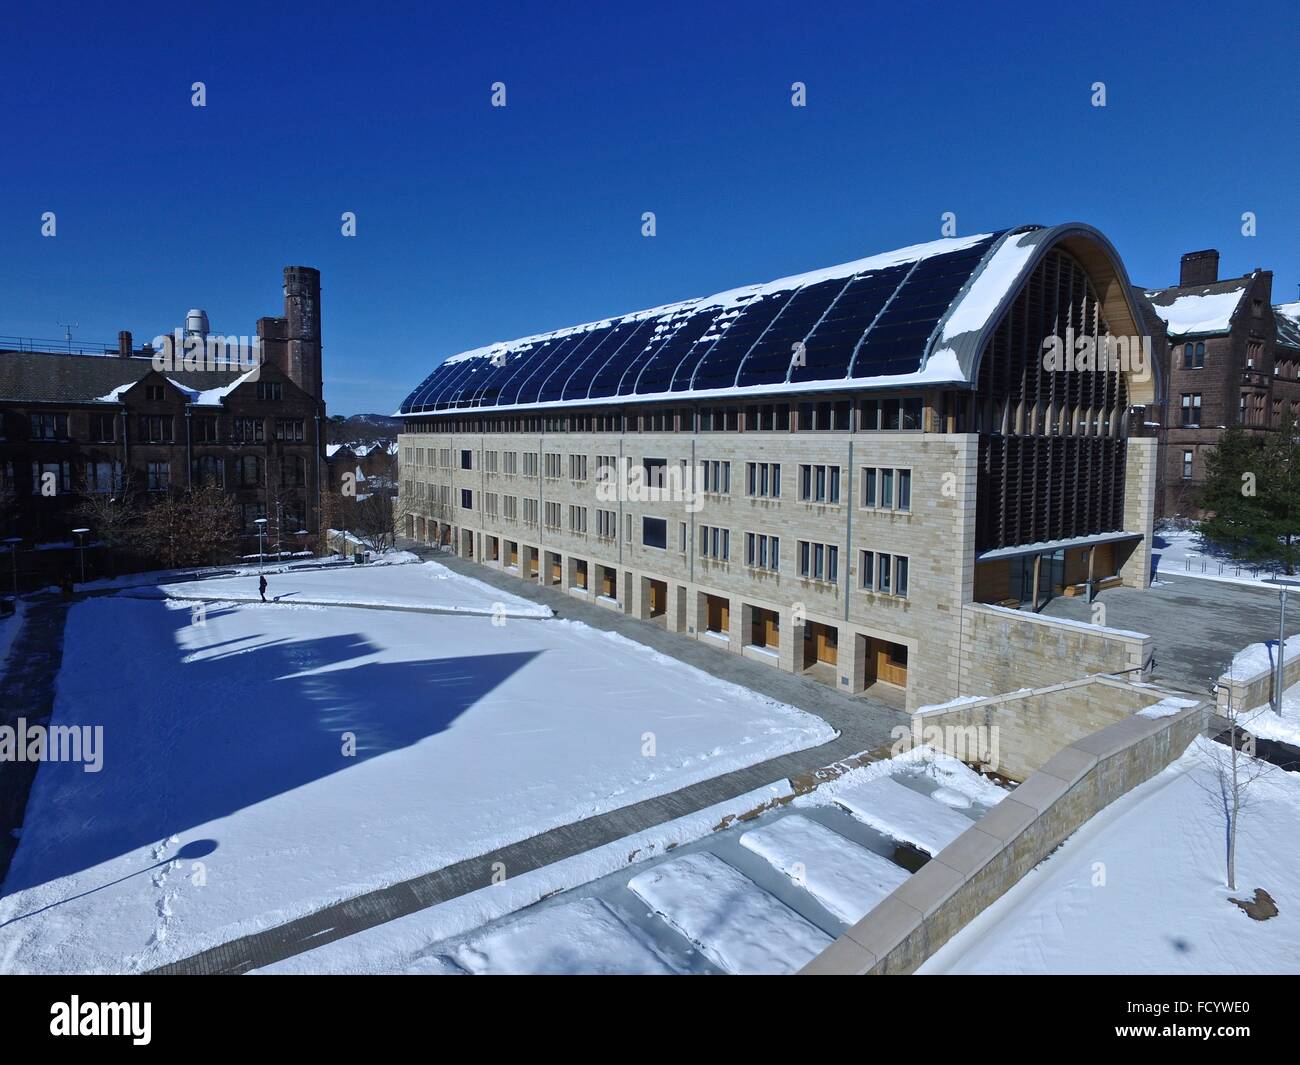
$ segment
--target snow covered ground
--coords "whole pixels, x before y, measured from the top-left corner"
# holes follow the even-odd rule
[[[10,651],[17,641],[18,636],[24,624],[26,604],[20,599],[15,602],[15,610],[13,614],[5,618],[0,619],[0,682],[5,678],[6,664]]]
[[[334,942],[268,967],[267,973],[605,973],[609,972],[784,973],[797,970],[902,882],[917,865],[915,847],[957,808],[964,828],[1008,793],[953,759],[921,750],[866,766],[752,818],[732,823],[736,816],[789,794],[788,784],[775,785],[606,846]],[[894,835],[885,835],[851,814],[842,798],[873,782],[887,782],[915,796],[919,804],[897,802],[890,817]]]
[[[1259,738],[1277,741],[1300,747],[1300,685],[1294,685],[1284,691],[1280,715],[1267,703],[1243,713],[1240,722],[1241,726]],[[1292,653],[1292,644],[1297,638],[1293,637],[1288,640],[1288,655]]]
[[[1154,565],[1158,573],[1218,580],[1227,582],[1267,587],[1275,590],[1275,586],[1266,583],[1266,579],[1281,571],[1275,567],[1242,562],[1203,542],[1199,534],[1193,531],[1157,531],[1153,544]]]
[[[299,569],[268,576],[267,599],[282,604],[304,603],[422,608],[507,617],[551,617],[551,609],[455,572],[434,561],[408,565],[395,565],[372,568],[368,565],[322,569]],[[173,583],[158,588],[155,593],[182,598],[226,599],[235,602],[260,602],[256,569],[243,575]]]
[[[833,738],[833,730],[820,719],[726,682],[619,636],[576,623],[280,604],[207,604],[201,624],[193,624],[192,603],[123,595],[78,602],[70,610],[54,723],[103,725],[103,766],[98,774],[71,763],[43,763],[33,787],[22,838],[0,898],[0,972],[140,971],[379,887],[590,816]],[[425,567],[403,566],[389,570],[293,575],[293,579],[426,581],[432,589],[456,588]],[[369,596],[401,595],[398,584]]]
[[[926,963],[922,973],[1070,973],[1197,974],[1300,973],[1300,852],[1294,844],[1300,816],[1300,775],[1273,769],[1249,786],[1250,807],[1241,814],[1237,860],[1237,892],[1224,887],[1224,828],[1210,792],[1214,789],[1213,742],[1197,738],[1180,760],[1100,813]],[[1257,922],[1227,900],[1231,897],[1251,899],[1256,888],[1264,888],[1275,900],[1280,914]]]

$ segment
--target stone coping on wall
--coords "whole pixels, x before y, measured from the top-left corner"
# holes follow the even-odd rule
[[[1238,712],[1252,709],[1271,700],[1276,669],[1277,640],[1249,645],[1234,657],[1234,665],[1221,675],[1216,686],[1217,707],[1220,714],[1226,715],[1230,707]],[[1300,681],[1300,635],[1287,637],[1284,651],[1283,676],[1284,689]],[[1246,660],[1239,670],[1236,663],[1240,659]]]
[[[808,975],[910,974],[1097,812],[1171,764],[1208,725],[1208,704],[1203,701],[1178,709],[1162,697],[1153,705],[1063,747],[1020,786],[951,843],[800,971]]]

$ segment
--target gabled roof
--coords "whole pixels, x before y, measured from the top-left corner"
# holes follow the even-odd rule
[[[1300,301],[1278,305],[1273,307],[1276,326],[1276,342],[1280,345],[1293,349],[1300,353]]]
[[[1090,227],[1072,224],[1048,228],[1035,226],[915,245],[828,268],[462,352],[443,361],[403,402],[398,415],[475,408],[503,410],[711,398],[942,384],[973,385],[979,357],[990,332],[1033,267],[1057,241],[1083,241],[1106,257],[1123,283],[1121,299],[1132,312],[1132,298],[1117,255],[1102,235]]]
[[[26,402],[76,403],[117,402],[121,392],[140,381],[153,370],[152,359],[144,357],[99,356],[23,351],[0,351],[0,400]],[[166,376],[184,391],[205,394],[229,386],[242,375],[239,371],[179,371]]]
[[[1145,291],[1156,313],[1164,320],[1171,338],[1225,333],[1230,331],[1232,319],[1253,279],[1250,275],[1206,285],[1178,286]]]

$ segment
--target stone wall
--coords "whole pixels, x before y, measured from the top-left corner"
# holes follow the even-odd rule
[[[1004,800],[938,854],[802,970],[807,975],[910,974],[1098,812],[1172,763],[1207,725],[1208,707],[1200,703],[1165,717],[1129,716],[1063,748]]]
[[[1249,710],[1269,702],[1272,696],[1276,664],[1276,641],[1273,642],[1269,665],[1235,677],[1231,670],[1220,676],[1217,687],[1217,709],[1220,714],[1226,714],[1230,706],[1237,711]],[[1300,682],[1300,639],[1291,636],[1287,641],[1286,656],[1283,665],[1283,679],[1284,689]]]
[[[975,695],[992,695],[1024,688],[1046,687],[1066,679],[1080,679],[1092,674],[1115,674],[1142,669],[1149,662],[1154,646],[1153,638],[1144,634],[1077,623],[987,604],[967,603],[963,608],[959,692]],[[1129,680],[1144,677],[1146,673],[1128,672]]]
[[[958,758],[978,763],[985,769],[1017,781],[1023,781],[1065,747],[1175,693],[1103,677],[1092,677],[1033,690],[922,708],[913,715],[913,735]]]

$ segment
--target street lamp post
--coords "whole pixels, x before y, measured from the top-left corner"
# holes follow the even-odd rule
[[[12,558],[13,595],[16,603],[18,598],[17,552],[19,543],[21,543],[22,537],[11,537],[4,540],[4,543],[8,544]]]
[[[85,548],[84,537],[91,531],[87,528],[80,528],[72,530],[78,539],[78,545],[80,557],[80,581],[83,585],[86,581],[85,568]]]
[[[1300,587],[1300,580],[1289,578],[1271,578],[1266,582],[1275,584],[1279,587],[1280,599],[1279,634],[1273,691],[1270,702],[1272,709],[1281,716],[1284,687],[1284,670],[1286,635],[1285,630],[1285,622],[1288,590],[1292,587]]]
[[[267,518],[257,518],[254,523],[258,526],[259,548],[259,573],[262,573],[264,562],[264,550],[265,534]]]

